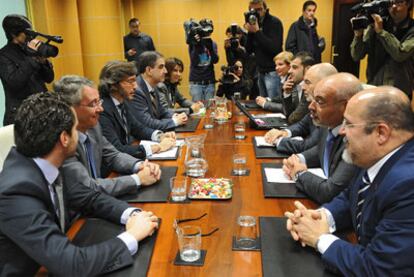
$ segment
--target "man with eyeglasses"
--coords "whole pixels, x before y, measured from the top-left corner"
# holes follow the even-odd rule
[[[90,80],[76,75],[68,75],[55,82],[53,87],[55,92],[60,94],[64,100],[68,102],[74,109],[77,115],[79,122],[77,128],[79,136],[79,140],[76,151],[76,155],[66,160],[62,167],[63,179],[64,182],[74,182],[114,196],[118,196],[129,193],[136,193],[141,186],[151,185],[160,179],[161,173],[160,169],[158,165],[137,159],[128,154],[120,152],[112,145],[108,141],[102,134],[101,128],[98,122],[100,114],[103,110],[102,103],[98,91]],[[106,172],[113,171],[125,175],[115,178],[104,178]]]
[[[414,266],[412,256],[414,245],[414,173],[413,169],[414,151],[414,115],[411,109],[409,100],[403,92],[393,87],[381,87],[360,92],[350,99],[344,114],[344,122],[340,132],[347,137],[347,143],[343,158],[361,168],[349,187],[334,199],[317,210],[309,210],[299,202],[295,202],[297,211],[284,213],[288,217],[287,228],[294,239],[317,250],[328,269],[345,276],[414,276]],[[340,239],[331,233],[336,231],[349,230],[351,227],[355,232],[359,243],[355,244]]]
[[[357,170],[355,166],[349,164],[342,160],[341,156],[346,144],[343,137],[339,132],[343,119],[343,115],[349,99],[358,92],[362,90],[361,82],[354,76],[348,73],[339,73],[325,78],[316,85],[313,96],[309,95],[311,101],[309,105],[310,114],[314,124],[322,128],[318,144],[311,148],[297,155],[293,155],[283,161],[283,169],[288,176],[296,181],[296,187],[305,193],[312,199],[319,203],[325,203],[329,201],[347,187]],[[308,171],[308,168],[322,168],[326,178],[318,176]]]
[[[103,134],[110,143],[120,151],[141,159],[148,157],[156,153],[165,151],[175,146],[175,132],[162,133],[162,131],[153,129],[146,126],[132,116],[128,102],[132,99],[137,87],[136,78],[137,71],[134,63],[121,61],[110,61],[102,68],[99,78],[99,84],[98,88],[103,101],[103,106],[104,110],[100,116],[99,121],[101,125]],[[134,143],[134,140],[150,140],[160,142],[152,145],[141,145]]]
[[[263,0],[249,0],[249,11],[253,10],[257,12],[259,16],[255,21],[246,22],[245,26],[244,26],[248,33],[245,47],[248,54],[255,54],[258,73],[258,84],[260,96],[273,98],[282,95],[279,87],[280,83],[280,79],[275,70],[275,64],[272,58],[282,51],[283,35],[283,26],[281,21],[276,17],[270,14],[265,1]]]
[[[398,88],[405,92],[410,99],[412,98],[412,92],[414,88],[414,64],[413,60],[414,50],[414,21],[410,16],[410,12],[412,8],[412,0],[394,0],[388,10],[389,17],[383,18],[377,14],[372,15],[374,23],[368,26],[365,30],[361,29],[354,31],[354,38],[350,47],[352,58],[356,61],[363,59],[367,54],[368,60],[366,73],[368,84],[377,85],[390,85]]]
[[[314,146],[318,143],[320,135],[320,127],[313,124],[311,116],[308,114],[298,122],[285,129],[272,129],[265,134],[265,139],[267,143],[274,144],[279,152],[290,154],[300,153]],[[325,77],[330,76],[337,73],[336,67],[328,63],[321,63],[312,66],[306,71],[302,87],[303,91],[309,102],[311,101],[316,84]],[[303,140],[296,139],[298,136],[303,138]]]

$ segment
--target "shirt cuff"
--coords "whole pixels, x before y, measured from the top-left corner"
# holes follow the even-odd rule
[[[148,157],[152,155],[153,154],[152,149],[150,144],[144,144],[143,146],[145,150],[146,154],[146,157]]]
[[[303,154],[297,154],[298,158],[299,158],[300,162],[306,165],[306,160]]]
[[[137,253],[138,249],[138,241],[130,234],[126,232],[124,232],[117,236],[117,237],[122,240],[128,249],[131,255],[133,255]]]
[[[131,174],[130,176],[132,177],[136,184],[138,188],[141,186],[141,182],[139,176],[136,174]]]
[[[133,173],[137,173],[139,170],[140,165],[144,162],[143,161],[139,161],[135,163],[132,170]]]
[[[172,119],[174,123],[174,124],[177,128],[178,124],[178,123],[174,117],[172,117]]]
[[[151,140],[156,142],[160,142],[160,138],[163,133],[163,132],[159,130],[155,130],[152,134],[151,136]]]
[[[129,218],[132,213],[132,212],[137,211],[142,211],[138,208],[132,207],[127,208],[123,213],[122,213],[120,221],[121,224],[125,225]]]
[[[327,221],[329,226],[329,231],[330,233],[334,233],[336,230],[336,226],[335,221],[333,217],[331,212],[327,209],[323,207],[322,207],[318,210],[324,211],[327,217]]]
[[[330,247],[333,242],[339,239],[339,238],[331,234],[324,234],[320,236],[318,241],[317,243],[317,247],[318,251],[322,254],[324,254],[326,250]]]
[[[287,129],[282,130],[287,132],[287,136],[285,137],[292,137],[292,133],[291,130]]]

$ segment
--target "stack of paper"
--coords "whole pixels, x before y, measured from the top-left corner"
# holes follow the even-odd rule
[[[255,136],[256,145],[259,147],[274,147],[274,145],[270,144],[265,141],[264,136]]]
[[[266,168],[264,169],[267,181],[267,182],[276,183],[295,183],[294,181],[290,179],[290,177],[285,174],[282,168]],[[323,170],[320,168],[312,168],[307,170],[309,172],[318,176],[322,178],[327,179],[327,178],[324,174]]]
[[[164,152],[158,153],[151,155],[151,158],[175,158],[177,154],[178,148],[178,146],[172,148],[171,149]],[[140,143],[140,145],[151,145],[158,144],[157,142],[142,140]],[[181,144],[183,140],[177,140],[176,142],[176,146],[177,145]]]

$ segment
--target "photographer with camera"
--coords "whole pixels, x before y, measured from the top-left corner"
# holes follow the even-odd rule
[[[213,22],[209,19],[203,19],[197,22],[192,19],[188,21],[184,22],[184,26],[186,34],[186,42],[189,46],[190,62],[190,92],[193,102],[207,100],[214,97],[215,89],[215,77],[214,66],[219,60],[217,49],[217,44],[210,38],[213,31]]]
[[[224,44],[227,62],[230,65],[234,64],[238,59],[244,63],[248,55],[244,46],[246,42],[246,36],[240,26],[239,27],[236,23],[232,23],[226,30],[226,34],[227,38],[225,39]]]
[[[56,47],[33,38],[38,34],[32,30],[32,24],[25,16],[13,14],[5,17],[2,23],[8,42],[0,51],[0,76],[5,92],[5,113],[3,121],[4,126],[15,123],[14,122],[17,111],[23,100],[35,93],[48,91],[45,84],[53,81],[54,75],[52,64],[48,61],[47,57],[56,56],[58,51]],[[49,40],[54,39],[49,36]]]
[[[414,64],[413,60],[414,48],[414,20],[410,18],[410,11],[412,8],[412,0],[376,0],[369,3],[361,4],[352,9],[358,10],[358,16],[351,19],[354,32],[354,38],[351,45],[351,56],[356,62],[368,55],[367,71],[366,72],[368,84],[379,86],[384,85],[394,86],[405,92],[411,100],[412,96],[414,73]]]
[[[249,11],[245,13],[245,28],[248,32],[246,44],[246,49],[249,54],[254,53],[256,58],[258,73],[258,84],[260,95],[266,97],[271,97],[271,98],[282,95],[279,87],[280,79],[275,71],[275,64],[272,58],[282,51],[283,33],[283,26],[281,21],[277,17],[271,16],[264,0],[250,0],[249,5]]]
[[[237,60],[233,65],[229,66],[223,66],[222,69],[223,74],[221,79],[220,79],[218,88],[217,92],[217,96],[222,97],[224,94],[227,99],[231,99],[235,92],[239,92],[241,96],[241,99],[246,99],[247,95],[249,95],[250,89],[252,86],[252,81],[244,76],[243,65],[242,60]]]

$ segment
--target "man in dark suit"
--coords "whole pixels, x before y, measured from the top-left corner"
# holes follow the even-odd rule
[[[100,115],[99,121],[101,125],[103,134],[110,143],[120,151],[141,159],[148,157],[155,153],[166,151],[175,145],[175,133],[171,132],[167,133],[147,127],[137,120],[131,115],[128,100],[131,100],[137,87],[136,78],[137,71],[134,63],[121,61],[110,61],[105,65],[100,74],[100,81],[98,89],[102,98],[104,111]],[[149,140],[161,142],[153,145],[145,145],[133,144],[134,140]]]
[[[362,90],[361,82],[354,76],[348,73],[340,73],[323,78],[316,86],[309,108],[314,124],[322,128],[320,135],[318,144],[298,155],[294,155],[283,161],[284,165],[283,168],[286,174],[296,181],[296,185],[298,189],[304,192],[311,198],[319,203],[324,203],[329,201],[349,185],[349,182],[357,171],[356,167],[344,162],[341,156],[346,143],[343,136],[339,134],[344,112],[348,101],[353,95]],[[322,168],[326,179],[309,172],[307,168]]]
[[[157,84],[164,81],[166,72],[164,57],[159,53],[154,51],[147,51],[140,55],[138,59],[138,73],[140,74],[137,78],[138,87],[131,103],[131,112],[136,119],[141,121],[147,127],[164,131],[169,130],[173,130],[174,128],[187,122],[187,117],[186,113],[174,114],[166,108],[160,103],[159,94],[157,91]]]
[[[131,265],[140,240],[152,234],[158,225],[158,219],[150,212],[142,212],[138,209],[130,207],[125,203],[84,186],[80,186],[75,183],[61,183],[59,169],[66,158],[74,155],[78,139],[76,115],[71,107],[59,99],[58,95],[51,93],[44,93],[31,96],[23,102],[17,114],[14,127],[16,147],[12,148],[6,160],[0,178],[0,276],[34,276],[41,266],[45,266],[50,274],[62,276],[93,276]],[[71,243],[66,236],[68,209],[74,209],[80,212],[109,220],[116,223],[126,224],[126,231],[113,238],[98,244],[85,247],[79,247]]]
[[[98,122],[100,114],[103,110],[101,105],[102,101],[99,96],[99,92],[93,85],[91,81],[83,77],[72,75],[68,75],[63,77],[58,81],[54,83],[54,90],[62,96],[75,109],[79,122],[77,128],[79,135],[79,140],[76,151],[76,155],[66,160],[62,168],[64,174],[65,182],[76,182],[109,194],[113,196],[117,196],[128,193],[136,193],[141,186],[154,184],[160,177],[161,173],[158,165],[141,161],[127,154],[118,151],[115,147],[110,144],[102,134],[101,128]],[[112,171],[127,175],[114,178],[105,178],[105,173]]]
[[[299,52],[291,62],[287,80],[283,84],[282,96],[276,97],[271,99],[269,98],[257,97],[256,102],[266,110],[274,112],[283,112],[286,116],[289,124],[293,124],[301,120],[308,112],[308,103],[303,92],[303,82],[306,71],[314,64],[314,60],[309,53],[303,52]]]
[[[414,115],[410,107],[410,102],[403,92],[391,87],[380,87],[363,91],[351,98],[345,112],[341,133],[345,135],[348,141],[344,155],[345,160],[362,168],[348,188],[319,210],[308,210],[299,202],[294,203],[298,209],[293,213],[284,213],[288,218],[287,226],[294,239],[318,250],[327,268],[346,276],[414,276],[414,266],[412,256],[414,245],[414,173],[413,169],[414,153]],[[353,228],[359,241],[355,244],[340,239],[331,233],[337,231]]]
[[[265,136],[266,142],[276,145],[278,151],[283,153],[294,154],[302,152],[314,146],[318,143],[320,134],[320,127],[314,125],[312,119],[308,113],[306,116],[296,123],[283,130],[273,129],[267,132]],[[315,85],[321,80],[326,77],[337,73],[336,67],[328,63],[321,63],[311,66],[306,72],[304,78],[302,87],[305,97],[309,98],[308,95],[313,95]],[[305,140],[292,139],[292,137],[297,137],[297,136],[301,137]]]

